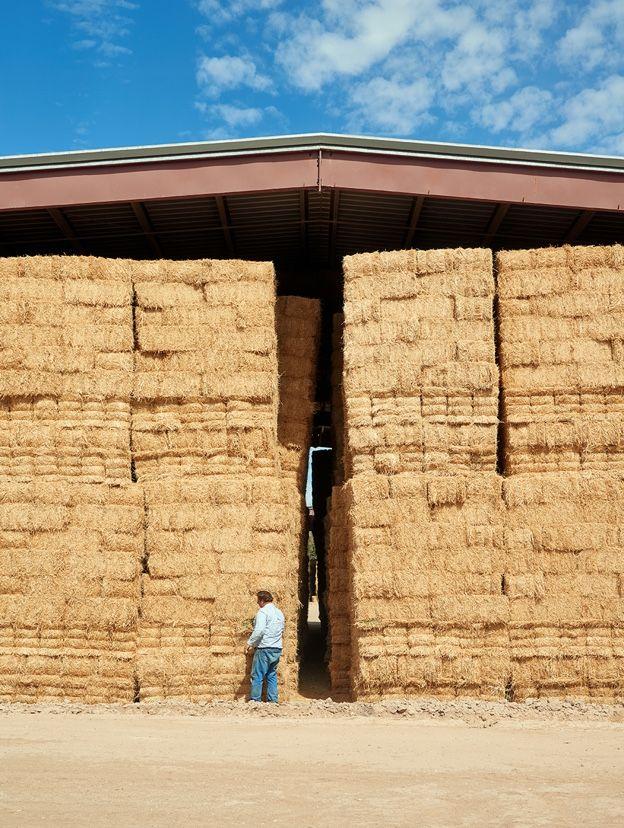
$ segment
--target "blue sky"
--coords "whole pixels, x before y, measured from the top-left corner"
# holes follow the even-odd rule
[[[273,0],[23,0],[2,3],[0,34],[0,154],[320,131],[401,136],[432,140],[624,154],[624,0],[469,0],[325,0],[316,3]]]

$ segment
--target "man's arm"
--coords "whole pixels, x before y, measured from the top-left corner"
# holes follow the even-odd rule
[[[267,624],[267,614],[261,610],[259,610],[256,615],[255,619],[254,628],[248,640],[247,645],[248,648],[256,647],[263,635]]]

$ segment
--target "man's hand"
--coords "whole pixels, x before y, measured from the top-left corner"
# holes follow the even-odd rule
[[[247,645],[245,649],[245,653],[248,654],[252,652],[253,651],[253,647],[249,645]]]

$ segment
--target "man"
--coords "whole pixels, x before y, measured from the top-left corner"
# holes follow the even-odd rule
[[[257,601],[259,608],[255,618],[253,631],[247,642],[246,653],[250,652],[255,648],[252,664],[250,700],[261,702],[263,683],[266,678],[267,685],[267,702],[278,703],[277,668],[281,657],[283,644],[282,639],[285,624],[284,615],[273,603],[273,595],[267,591],[258,591],[257,596]]]

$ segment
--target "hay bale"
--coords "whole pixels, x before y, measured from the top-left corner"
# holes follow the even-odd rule
[[[547,471],[622,470],[624,466],[624,381],[622,334],[624,319],[623,285],[624,267],[624,247],[617,245],[609,247],[566,247],[502,252],[497,255],[498,283],[500,298],[501,364],[505,426],[505,456],[507,472],[512,473]]]
[[[349,256],[344,259],[344,388],[348,473],[375,471],[379,473],[422,472],[460,473],[495,470],[498,384],[498,374],[494,352],[493,303],[494,288],[491,253],[486,250],[444,250],[440,251],[406,251]]]
[[[133,337],[131,263],[123,260],[111,260],[88,257],[37,256],[0,259],[2,308],[0,315],[0,480],[53,479],[69,478],[77,482],[119,483],[130,480],[130,417],[129,404],[133,367]]]
[[[502,697],[510,674],[507,625],[508,599],[501,591],[504,555],[500,538],[504,518],[500,478],[490,473],[448,477],[410,474],[358,476],[346,483],[340,496],[347,511],[347,574],[352,592],[351,677],[353,689],[358,698],[417,695]],[[329,558],[336,557],[336,547]]]
[[[122,483],[130,479],[130,404],[128,400],[70,400],[42,397],[12,397],[0,400],[0,480],[67,480],[77,482],[104,483]]]
[[[624,514],[624,476],[620,474],[554,472],[522,475],[504,480],[503,493],[507,510],[505,535],[506,555],[505,592],[509,600],[510,638],[514,698],[541,696],[580,696],[606,700],[624,698],[624,560],[621,549]]]
[[[332,421],[333,447],[335,456],[334,465],[334,482],[337,486],[343,484],[345,477],[344,459],[345,453],[344,393],[343,384],[343,338],[344,314],[334,314],[332,321],[331,383],[332,395],[331,399],[332,411]]]
[[[128,399],[131,391],[133,363],[133,338],[131,265],[128,261],[76,256],[35,256],[0,259],[0,295],[3,306],[0,322],[0,337],[3,345],[0,351],[0,397],[52,397],[68,399]]]
[[[348,565],[349,536],[344,491],[343,486],[335,486],[332,491],[330,507],[326,519],[327,541],[327,594],[329,669],[332,692],[332,698],[352,698],[351,654],[351,643],[352,603],[350,571]]]
[[[234,474],[252,471],[272,475],[278,467],[276,452],[278,395],[278,370],[275,325],[275,291],[273,266],[269,264],[233,261],[223,262],[203,260],[188,262],[135,262],[134,275],[137,306],[137,351],[135,361],[132,432],[133,452],[138,480],[149,480],[181,475]]]
[[[141,487],[133,485],[117,486],[38,481],[0,484],[0,698],[5,701],[64,700],[87,702],[132,701],[135,691],[134,666],[143,540],[143,495]]]
[[[293,474],[299,485],[303,486],[307,472],[307,465],[316,400],[316,385],[317,363],[320,334],[320,301],[293,296],[280,296],[276,304],[276,324],[278,355],[279,390],[278,437],[282,473]]]
[[[242,697],[248,690],[249,659],[244,656],[244,647],[256,609],[255,594],[260,588],[269,588],[286,615],[285,652],[280,668],[285,695],[297,686],[297,632],[299,564],[301,530],[300,493],[292,481],[243,475],[160,481],[146,484],[147,529],[146,536],[147,557],[139,626],[137,662],[141,699],[183,698],[192,700]]]

